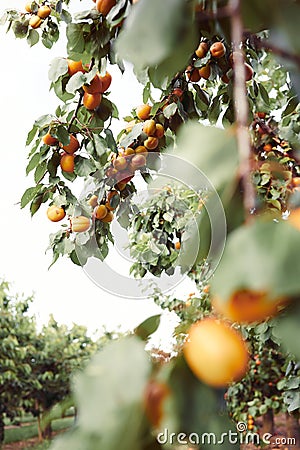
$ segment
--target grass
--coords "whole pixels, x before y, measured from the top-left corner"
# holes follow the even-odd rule
[[[30,425],[7,429],[5,431],[5,436],[4,443],[6,444],[19,441],[23,441],[38,436],[38,429],[36,421]],[[64,429],[68,428],[72,426],[74,422],[74,417],[65,417],[67,418],[52,420],[52,431],[60,431]],[[49,447],[41,447],[42,450]],[[39,449],[39,447],[36,448]]]
[[[48,450],[51,444],[51,441],[45,441],[42,443],[40,443],[34,446],[32,446],[24,448],[24,450]]]

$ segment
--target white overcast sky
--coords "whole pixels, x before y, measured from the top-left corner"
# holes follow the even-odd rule
[[[39,44],[30,49],[25,40],[15,40],[12,32],[6,33],[5,27],[0,27],[0,45],[2,61],[0,74],[1,96],[1,158],[0,169],[1,215],[0,228],[1,244],[0,277],[13,283],[13,291],[27,295],[36,294],[32,310],[37,316],[40,322],[46,322],[51,312],[59,322],[70,324],[74,322],[87,325],[91,332],[105,325],[110,329],[116,328],[120,324],[125,330],[132,327],[153,313],[157,313],[158,309],[151,300],[125,300],[108,294],[95,285],[84,273],[82,269],[74,265],[68,259],[60,259],[48,272],[48,267],[51,260],[51,252],[45,255],[49,233],[57,231],[57,224],[50,223],[46,217],[46,205],[31,219],[29,209],[21,210],[17,204],[24,190],[32,184],[32,179],[25,177],[25,171],[27,152],[24,145],[27,133],[36,118],[46,113],[53,113],[59,101],[49,89],[48,72],[49,63],[55,56],[66,56],[65,43],[60,41],[50,51]],[[131,75],[123,77],[114,67],[111,71],[113,78],[111,99],[117,104],[121,117],[127,115],[133,107],[141,103],[141,88]],[[7,2],[1,2],[0,16],[6,6],[23,10],[25,0],[11,0]],[[93,0],[73,1],[76,9],[81,10],[94,6]],[[187,295],[189,291],[188,287],[182,291]]]

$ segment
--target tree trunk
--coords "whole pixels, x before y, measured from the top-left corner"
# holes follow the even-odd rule
[[[274,435],[274,419],[273,410],[271,409],[269,409],[266,414],[263,415],[263,422],[262,431],[262,435],[266,433],[270,433],[270,434]]]
[[[52,429],[51,422],[47,423],[43,428],[42,433],[42,437],[45,439],[50,440],[52,435]]]
[[[38,441],[41,442],[43,441],[43,435],[41,427],[41,418],[39,413],[37,417],[38,431]]]
[[[294,438],[296,441],[296,445],[291,447],[294,449],[300,449],[300,436],[299,415],[299,411],[291,413],[286,413],[286,421],[287,437],[290,438]]]
[[[4,439],[4,432],[5,434],[4,426],[3,413],[0,413],[0,450],[1,450]]]

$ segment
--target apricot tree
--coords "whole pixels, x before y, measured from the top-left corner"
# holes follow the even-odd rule
[[[300,272],[296,262],[300,251],[299,228],[299,67],[300,63],[298,37],[299,3],[287,0],[283,9],[280,1],[214,0],[165,0],[162,8],[160,0],[127,0],[91,2],[90,8],[72,17],[68,7],[71,1],[59,1],[26,3],[25,11],[7,10],[2,20],[12,29],[17,38],[26,38],[30,46],[40,41],[48,48],[59,38],[60,21],[66,22],[67,53],[51,62],[49,74],[51,86],[60,102],[55,112],[47,114],[36,120],[26,142],[29,150],[27,174],[34,173],[34,181],[21,198],[21,208],[29,205],[32,216],[45,204],[49,204],[48,217],[54,222],[62,220],[62,227],[49,238],[54,262],[65,254],[73,263],[86,267],[95,258],[104,261],[116,240],[112,227],[118,222],[130,235],[129,247],[134,260],[132,271],[138,277],[155,276],[151,280],[181,272],[191,277],[199,289],[200,300],[173,302],[172,306],[181,308],[182,331],[188,344],[193,340],[186,327],[206,315],[213,315],[212,321],[223,314],[239,328],[239,323],[263,321],[279,313],[276,334],[284,349],[299,359],[299,314]],[[96,448],[100,444],[112,449],[122,444],[122,448],[161,448],[149,430],[166,425],[177,431],[183,430],[187,433],[221,430],[229,426],[219,416],[218,393],[195,380],[181,359],[182,344],[175,347],[179,355],[167,366],[153,369],[143,352],[143,344],[133,337],[112,345],[95,359],[75,387],[82,413],[78,429],[53,448]],[[116,137],[112,125],[118,118],[118,108],[109,100],[109,91],[113,86],[108,64],[117,65],[121,71],[127,70],[124,61],[132,62],[136,79],[144,85],[142,102],[125,118],[126,124]],[[130,420],[149,410],[142,401],[144,389],[149,393],[149,379],[156,388],[151,409],[158,410],[162,421]],[[91,399],[86,385],[97,381],[92,375],[103,365],[109,374],[117,359],[120,376],[112,379],[99,375],[100,387],[95,385],[96,396]],[[101,419],[101,428],[95,418],[96,402],[108,392],[112,392],[104,408],[111,412]],[[80,199],[72,191],[72,182],[80,177],[86,184]],[[123,403],[122,418],[117,413],[119,387],[125,384],[128,390],[122,392]],[[122,362],[122,352],[130,352],[130,365],[138,367],[134,372]],[[151,198],[137,203],[141,182]],[[166,175],[182,183],[181,187],[159,182]],[[198,419],[209,410],[214,418],[207,419],[203,428]],[[220,199],[223,208],[210,208],[211,199]],[[154,319],[147,323],[147,336],[153,332]],[[125,442],[121,430],[127,428],[129,439]],[[218,267],[226,236],[227,244]],[[197,363],[191,362],[190,353],[187,361],[193,368]],[[193,349],[192,358],[202,358]],[[112,428],[119,431],[112,436],[108,430]],[[206,343],[202,337],[198,348]],[[212,363],[211,381],[215,375]],[[238,373],[243,377],[246,367]]]

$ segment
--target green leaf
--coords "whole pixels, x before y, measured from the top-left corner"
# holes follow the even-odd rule
[[[290,98],[283,112],[282,113],[282,117],[285,117],[294,112],[296,108],[299,103],[298,97],[297,96],[293,96],[295,97]]]
[[[283,314],[276,320],[276,326],[273,330],[274,335],[278,338],[285,351],[287,351],[295,356],[300,361],[300,344],[299,346],[300,338],[300,306],[296,304],[289,310],[288,310]]]
[[[176,113],[178,108],[176,103],[172,103],[165,108],[164,107],[163,114],[165,118],[169,119]]]
[[[20,38],[22,39],[26,37],[27,36],[28,28],[28,21],[27,24],[18,20],[15,20],[13,23],[12,28],[14,32],[16,38]]]
[[[59,125],[56,130],[56,136],[59,141],[60,142],[64,145],[68,145],[70,142],[70,135],[66,127],[62,125]]]
[[[183,41],[186,42],[186,36],[188,36],[188,43],[190,48],[186,55],[187,59],[189,54],[193,53],[196,43],[189,35],[190,31],[194,32],[194,24],[191,12],[181,0],[165,0],[163,9],[160,0],[151,0],[151,2],[139,2],[132,10],[131,14],[127,17],[124,28],[121,32],[117,40],[116,46],[117,52],[121,58],[132,62],[136,68],[152,67],[156,66],[170,57],[171,53],[181,45]],[[180,57],[175,63],[180,66],[183,63]],[[151,42],[151,48],[148,47]]]
[[[68,10],[62,9],[61,14],[61,20],[68,24],[72,22],[72,18],[71,14],[67,11]]]
[[[32,29],[30,29],[27,36],[27,41],[30,47],[31,47],[38,43],[39,39],[39,34],[36,30]]]
[[[269,95],[266,89],[265,88],[262,83],[259,83],[258,86],[260,94],[263,100],[267,107],[268,106],[270,105]]]
[[[299,391],[294,393],[292,400],[288,407],[288,412],[292,412],[298,410],[299,410],[300,406],[300,393]]]
[[[161,315],[160,314],[148,318],[137,327],[135,328],[134,333],[142,339],[147,340],[149,336],[153,334],[158,328],[160,324]]]
[[[139,123],[135,125],[134,125],[131,131],[127,134],[122,136],[121,141],[120,139],[120,144],[126,148],[127,147],[135,141],[140,135],[142,131],[143,127],[143,123]]]
[[[74,173],[80,177],[84,177],[88,176],[96,170],[95,166],[92,160],[81,156],[76,156],[75,161],[75,168]]]
[[[68,64],[66,58],[60,58],[58,57],[51,61],[49,70],[48,75],[50,81],[55,82],[62,76],[66,74],[68,71]]]
[[[38,185],[27,189],[24,193],[21,199],[21,208],[24,208],[27,204],[33,200],[36,195],[41,189],[44,186],[42,185]]]
[[[71,77],[66,86],[66,90],[68,93],[75,94],[77,90],[83,86],[86,82],[86,78],[84,74],[80,72],[77,72]]]
[[[114,152],[116,153],[117,151],[117,145],[114,138],[112,131],[109,129],[105,129],[104,131],[106,136],[106,140],[108,148],[109,148]]]
[[[35,124],[33,127],[28,133],[26,141],[26,146],[28,146],[33,140],[36,135],[36,134],[38,130],[38,128]]]
[[[47,161],[43,161],[43,162],[39,164],[36,168],[34,175],[34,179],[36,183],[39,183],[44,176],[47,170]]]
[[[68,46],[68,53],[83,53],[85,48],[85,44],[82,24],[80,24],[70,23],[69,25],[68,23],[66,34],[67,32]]]
[[[182,127],[179,133],[175,154],[189,161],[201,170],[217,190],[221,188],[224,184],[231,182],[238,170],[238,155],[235,137],[231,128],[223,130],[219,128],[206,126],[192,121]]]
[[[27,175],[34,169],[35,169],[38,164],[40,160],[40,155],[39,153],[35,153],[29,162],[26,168],[26,175]]]
[[[78,425],[86,432],[108,437],[113,434],[121,432],[120,426],[124,419],[123,414],[134,405],[138,404],[143,396],[144,391],[150,370],[150,363],[147,354],[144,349],[144,343],[136,337],[131,336],[117,341],[108,343],[101,352],[96,355],[89,364],[85,372],[77,376],[75,380],[75,394],[80,410],[80,415],[78,419]],[[114,433],[110,433],[109,430],[114,430]],[[109,445],[110,449],[116,448]],[[102,405],[101,409],[98,405]]]
[[[43,202],[43,199],[44,195],[42,194],[40,194],[35,197],[30,206],[30,208],[31,216],[32,216],[38,211],[40,207]]]

